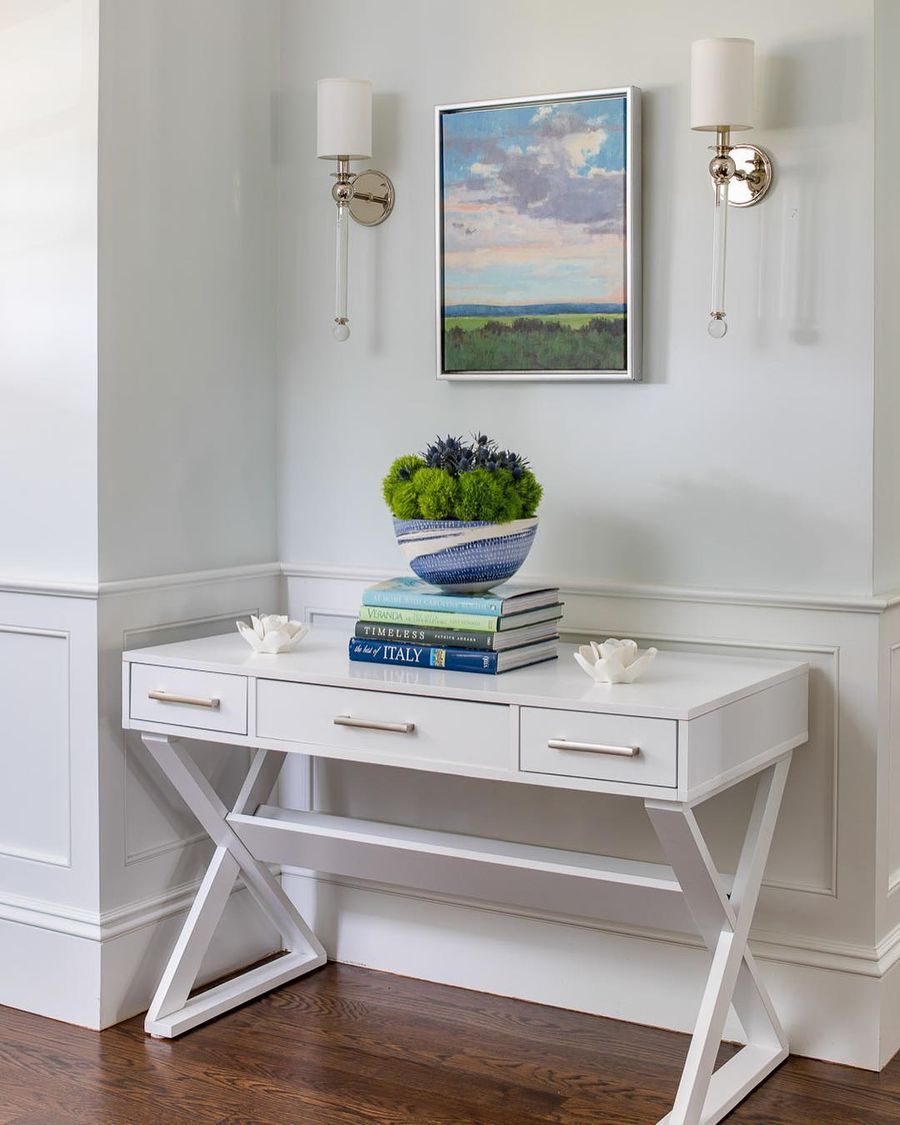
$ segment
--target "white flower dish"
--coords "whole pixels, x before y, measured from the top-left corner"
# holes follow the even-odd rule
[[[255,652],[266,654],[277,654],[291,651],[300,643],[309,631],[309,627],[299,622],[290,620],[286,615],[265,615],[260,618],[251,615],[251,627],[241,620],[236,622],[238,630]]]
[[[574,654],[574,658],[583,670],[597,682],[614,684],[634,682],[646,669],[657,654],[657,649],[651,647],[641,654],[635,640],[610,638],[599,645],[595,642],[581,646]]]

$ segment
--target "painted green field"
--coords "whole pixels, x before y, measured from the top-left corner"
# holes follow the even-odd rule
[[[623,314],[619,313],[601,314],[559,314],[535,316],[528,317],[529,321],[540,321],[546,323],[555,322],[566,327],[575,329],[582,328],[594,319],[614,321],[623,319]],[[503,325],[513,325],[517,319],[525,319],[513,316],[498,317],[458,316],[450,318],[446,321],[448,329],[457,325],[465,331],[473,331],[483,328],[490,320]]]
[[[494,317],[462,316],[446,318],[444,335],[444,369],[449,372],[482,371],[624,371],[626,363],[625,316],[620,313],[577,313]]]

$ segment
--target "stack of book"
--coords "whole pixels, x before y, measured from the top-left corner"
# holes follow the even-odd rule
[[[558,622],[563,613],[558,588],[501,586],[483,595],[446,594],[413,577],[399,577],[371,586],[365,591],[349,653],[350,660],[496,674],[549,660],[557,657]]]

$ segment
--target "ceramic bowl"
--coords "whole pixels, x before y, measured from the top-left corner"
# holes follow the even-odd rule
[[[506,581],[516,573],[524,562],[533,543],[538,523],[537,516],[500,524],[481,521],[466,521],[393,520],[397,541],[413,572],[425,582],[452,593],[475,593],[487,590]]]

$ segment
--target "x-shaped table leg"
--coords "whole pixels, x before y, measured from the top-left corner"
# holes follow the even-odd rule
[[[156,1037],[171,1038],[326,963],[326,952],[265,864],[255,859],[226,821],[228,810],[182,744],[163,736],[143,734],[142,741],[216,845],[216,849],[168,963],[145,1020],[145,1031]],[[250,893],[281,934],[287,954],[187,999],[239,873]],[[257,750],[232,811],[251,814],[270,795],[286,756],[284,752]]]
[[[790,753],[760,773],[757,791],[730,897],[726,893],[691,808],[675,802],[645,800],[645,807],[677,878],[698,931],[712,954],[710,970],[673,1109],[658,1125],[714,1125],[789,1055],[787,1042],[748,946],[748,937],[790,764]],[[730,1003],[734,1008],[747,1036],[747,1044],[717,1071],[712,1072]]]

